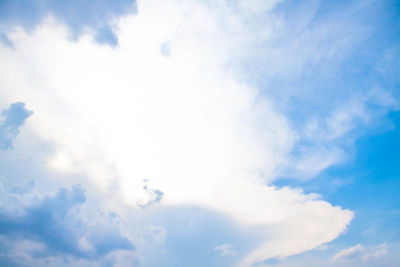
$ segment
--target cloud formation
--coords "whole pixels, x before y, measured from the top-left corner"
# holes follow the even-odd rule
[[[156,203],[159,203],[162,199],[164,194],[161,190],[149,188],[147,182],[148,184],[148,180],[146,179],[142,182],[144,182],[143,189],[147,192],[148,196],[147,202],[143,203],[137,203],[137,205],[141,208],[146,208]]]
[[[377,258],[385,255],[387,252],[388,245],[384,243],[380,245],[371,247],[367,247],[367,248],[360,244],[355,245],[355,246],[344,249],[335,254],[333,258],[335,260],[358,260],[367,261],[372,258]]]
[[[312,69],[320,70],[321,79],[329,78],[329,72],[345,63],[340,60],[364,39],[363,31],[353,39],[356,27],[333,31],[337,39],[325,36],[335,16],[318,25],[312,24],[318,10],[318,1],[302,5],[299,24],[278,12],[284,1],[238,1],[233,3],[221,1],[211,3],[200,1],[149,0],[138,3],[138,13],[116,19],[114,33],[120,44],[116,48],[100,45],[96,34],[83,34],[71,42],[66,19],[46,18],[34,30],[14,29],[6,33],[15,48],[0,46],[0,83],[7,91],[0,91],[0,99],[5,102],[24,101],[36,111],[26,128],[26,134],[41,140],[53,148],[43,158],[45,167],[61,176],[81,177],[110,202],[119,207],[140,208],[198,206],[217,212],[246,227],[259,227],[261,240],[255,249],[240,259],[239,265],[246,266],[271,258],[287,257],[315,248],[338,237],[352,220],[353,212],[326,202],[318,194],[307,194],[297,188],[272,186],[273,182],[284,174],[293,178],[311,178],[346,157],[343,146],[349,145],[353,126],[367,120],[376,109],[368,109],[371,101],[384,110],[395,107],[390,93],[380,102],[371,90],[354,95],[371,97],[352,98],[343,90],[322,87],[325,82],[313,84],[316,89],[309,91],[301,86],[288,89]],[[83,237],[74,232],[72,241],[63,235],[58,237],[59,251],[88,258],[105,254],[114,249],[133,249],[121,235]],[[76,188],[69,190],[63,189],[54,197],[44,199],[38,207],[24,208],[27,218],[33,221],[36,214],[50,212],[53,202],[63,201],[69,203],[58,217],[66,217],[67,212],[84,203],[83,193]],[[6,214],[2,219],[9,232],[20,232],[22,228],[13,228]],[[77,242],[89,252],[74,251],[71,246]],[[40,239],[48,233],[43,230],[36,238],[48,245],[52,240]],[[328,103],[318,114],[309,114],[320,106],[319,102]],[[281,33],[299,38],[286,40]],[[22,187],[14,187],[13,192],[25,192]],[[112,240],[112,248],[104,244],[106,239]],[[285,87],[282,81],[294,81]],[[303,111],[299,106],[309,107]],[[56,220],[51,213],[50,220]]]
[[[74,186],[69,189],[60,188],[55,195],[45,196],[41,199],[34,195],[30,195],[20,198],[2,191],[3,197],[0,209],[0,231],[3,260],[6,255],[10,256],[12,251],[18,250],[18,254],[25,253],[27,257],[41,259],[49,259],[53,257],[91,260],[92,261],[102,260],[112,252],[123,250],[128,251],[136,250],[132,241],[125,237],[120,235],[117,228],[110,223],[105,227],[94,220],[89,221],[84,216],[80,208],[86,201],[84,190],[79,186]],[[20,191],[21,187],[13,186],[9,192],[20,194],[25,192]],[[8,259],[17,262],[23,260],[16,254],[14,258]],[[31,181],[26,184],[31,187]]]
[[[137,15],[120,19],[118,35],[120,47],[115,50],[97,44],[87,35],[75,42],[68,41],[65,27],[51,20],[38,27],[31,35],[19,30],[10,34],[16,50],[4,48],[0,52],[8,69],[0,78],[2,82],[14,90],[4,95],[5,99],[21,99],[31,104],[36,114],[30,123],[29,132],[54,144],[54,153],[45,161],[48,166],[64,174],[83,174],[101,191],[108,193],[112,185],[117,184],[119,193],[114,196],[121,203],[134,207],[157,201],[163,192],[163,206],[191,205],[206,207],[231,217],[235,221],[250,226],[262,225],[266,231],[264,243],[245,258],[241,264],[246,266],[269,257],[283,256],[298,253],[334,239],[344,230],[352,218],[352,212],[331,205],[313,194],[308,195],[297,189],[287,188],[280,189],[266,184],[276,179],[280,166],[285,165],[296,138],[285,116],[266,98],[261,97],[259,89],[236,78],[227,65],[252,44],[257,36],[263,40],[269,39],[264,27],[268,27],[269,20],[262,19],[253,36],[253,24],[247,24],[248,15],[255,12],[252,6],[242,2],[240,9],[231,8],[224,3],[208,5],[195,1],[181,2],[147,1],[139,3]],[[7,77],[22,67],[18,62],[34,66],[36,73],[24,72],[20,74],[33,83],[19,84]],[[160,52],[160,48],[167,40],[173,52],[167,58]],[[148,185],[142,187],[143,178],[149,178]],[[266,6],[264,13],[271,9]]]

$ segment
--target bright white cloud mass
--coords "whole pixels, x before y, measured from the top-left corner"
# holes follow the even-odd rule
[[[75,40],[68,26],[50,13],[31,31],[18,26],[7,29],[7,37],[13,46],[0,45],[0,106],[5,110],[14,102],[24,103],[29,115],[15,140],[13,151],[2,151],[2,164],[10,163],[10,177],[19,166],[13,159],[28,159],[27,167],[32,174],[13,182],[3,179],[3,196],[19,200],[14,209],[20,211],[12,221],[7,217],[14,206],[0,212],[0,225],[10,230],[2,230],[3,246],[9,246],[9,258],[21,263],[30,258],[34,265],[45,259],[49,265],[87,265],[91,262],[128,266],[132,265],[155,266],[146,257],[146,246],[164,246],[170,234],[162,223],[163,210],[193,207],[222,216],[231,224],[258,237],[244,247],[232,240],[219,240],[209,245],[209,251],[217,257],[231,258],[227,266],[248,266],[274,258],[281,259],[311,250],[335,239],[344,232],[355,215],[349,209],[331,204],[316,193],[306,193],[298,187],[272,185],[281,176],[302,180],[313,178],[326,169],[352,157],[351,148],[361,129],[371,124],[397,105],[397,101],[386,88],[373,87],[335,90],[319,88],[324,83],[317,83],[314,89],[281,81],[299,81],[299,77],[306,77],[325,60],[331,62],[315,72],[329,82],[331,72],[338,68],[356,44],[368,36],[368,30],[355,23],[345,29],[339,26],[331,29],[335,14],[311,29],[303,30],[311,23],[319,6],[318,1],[303,2],[296,7],[298,11],[287,14],[281,11],[286,1],[206,1],[148,0],[137,2],[137,13],[115,17],[110,22],[119,45],[111,46],[97,42],[89,28]],[[50,221],[38,222],[42,227],[54,223],[46,230],[35,231],[35,224],[22,226],[22,221],[31,221],[40,212],[52,215]],[[56,213],[51,212],[65,197],[65,207]],[[80,187],[69,187],[78,183],[83,186],[92,202],[86,202],[85,191]],[[64,253],[69,255],[69,264],[58,257]],[[6,240],[11,233],[18,237],[14,243]],[[54,240],[47,236],[64,231],[66,236],[55,235]],[[17,234],[21,227],[29,228],[23,235]],[[178,262],[171,261],[164,266],[179,266]],[[335,258],[342,258],[349,253],[344,251]],[[354,4],[350,9],[354,12],[360,7]],[[96,217],[96,207],[104,211]],[[97,237],[95,231],[105,233]],[[325,36],[331,30],[332,37]]]

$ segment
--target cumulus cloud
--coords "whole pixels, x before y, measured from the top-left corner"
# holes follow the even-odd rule
[[[88,35],[75,42],[68,41],[64,27],[50,20],[30,34],[20,31],[10,34],[16,50],[1,49],[1,54],[8,71],[1,73],[2,84],[14,90],[2,95],[7,99],[21,99],[30,103],[36,113],[29,127],[29,132],[54,144],[54,154],[47,159],[48,166],[61,173],[85,174],[100,191],[107,192],[112,184],[117,184],[120,192],[115,197],[125,204],[133,207],[155,203],[163,196],[162,204],[167,206],[186,205],[203,206],[230,216],[234,220],[249,226],[261,225],[276,232],[242,261],[245,266],[265,258],[298,253],[334,239],[343,231],[352,218],[352,213],[323,201],[317,195],[307,195],[298,190],[287,188],[280,189],[265,185],[276,177],[280,165],[285,163],[295,140],[293,131],[288,124],[284,114],[280,113],[268,99],[260,97],[258,89],[237,79],[226,66],[236,53],[242,53],[255,38],[265,38],[262,27],[257,28],[259,36],[252,36],[253,25],[246,24],[246,17],[254,9],[231,9],[224,2],[208,6],[197,1],[177,2],[145,1],[139,3],[138,15],[120,19],[118,36],[121,46],[115,50],[94,43]],[[25,72],[21,74],[32,83],[16,83],[25,79],[10,79],[21,67],[18,62],[33,66],[37,73]],[[160,53],[160,47],[167,39],[174,51],[167,58]],[[142,180],[148,177],[149,181],[145,187]],[[266,26],[268,21],[261,21]]]
[[[236,255],[236,251],[234,249],[234,245],[226,243],[223,244],[214,248],[214,251],[219,251],[221,254],[221,256],[234,256]]]
[[[187,205],[204,207],[230,217],[235,222],[251,227],[260,227],[260,235],[263,239],[254,250],[243,258],[240,264],[245,267],[268,258],[285,257],[317,247],[336,238],[347,226],[353,217],[352,212],[330,204],[315,194],[306,194],[299,189],[285,187],[280,189],[270,184],[284,173],[297,175],[296,171],[290,172],[290,165],[313,177],[343,157],[343,151],[336,141],[348,133],[357,119],[364,116],[363,109],[330,111],[315,119],[307,117],[306,129],[296,126],[287,109],[282,107],[272,92],[275,85],[249,82],[253,76],[247,62],[268,61],[261,76],[298,77],[311,65],[336,56],[339,52],[349,49],[354,40],[338,44],[322,38],[327,26],[308,31],[302,31],[312,20],[317,8],[313,6],[311,14],[304,14],[303,26],[291,30],[303,36],[287,47],[273,45],[283,38],[278,34],[283,17],[272,12],[279,1],[239,1],[231,5],[224,1],[209,3],[201,1],[167,1],[151,0],[138,2],[138,14],[118,18],[115,34],[119,41],[119,47],[115,48],[99,45],[91,35],[85,34],[75,41],[70,41],[68,30],[62,21],[49,17],[30,33],[19,28],[7,34],[15,49],[0,46],[0,78],[1,86],[10,90],[0,90],[0,100],[9,102],[24,101],[36,112],[27,126],[27,133],[53,145],[45,161],[45,166],[60,175],[86,177],[91,185],[113,203],[133,208],[150,207],[159,202],[163,208]],[[59,237],[66,245],[65,252],[73,254],[68,242],[78,243],[83,247],[105,255],[110,248],[103,244],[109,237],[117,248],[130,249],[128,241],[116,234],[116,241],[107,235],[70,240]],[[41,204],[62,199],[69,203],[60,216],[85,201],[78,189],[64,190]],[[41,209],[26,208],[27,215],[31,220]],[[323,44],[324,50],[304,49],[310,40],[314,49]],[[9,221],[4,217],[4,223],[13,231]],[[282,89],[294,99],[298,96]],[[318,41],[312,38],[316,32]],[[300,51],[302,56],[292,54]],[[40,240],[46,244],[51,241]]]
[[[23,199],[17,198],[10,194],[7,198],[2,200],[0,208],[0,231],[3,260],[7,257],[16,262],[20,261],[22,256],[32,258],[45,259],[69,257],[73,259],[84,259],[94,261],[103,259],[110,253],[121,250],[130,251],[135,250],[135,247],[130,239],[121,235],[116,227],[110,223],[105,227],[95,221],[88,222],[80,211],[80,206],[86,202],[85,191],[79,186],[74,186],[69,189],[60,188],[56,194],[42,197],[33,196]],[[20,187],[13,186],[10,191],[19,194],[26,192]],[[31,182],[27,182],[28,187],[33,186]],[[4,198],[7,192],[2,192]],[[11,206],[6,203],[13,203]]]
[[[10,105],[9,109],[4,109],[1,114],[0,121],[0,150],[5,150],[13,148],[13,141],[19,133],[19,128],[23,125],[25,121],[33,112],[25,109],[25,104],[20,102],[15,103]]]

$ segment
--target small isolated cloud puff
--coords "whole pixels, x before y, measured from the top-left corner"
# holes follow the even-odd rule
[[[214,248],[214,251],[219,251],[221,254],[221,256],[236,256],[237,253],[236,252],[234,249],[234,245],[227,243],[225,243],[221,245]]]
[[[365,250],[364,246],[360,245],[362,244],[358,244],[354,246],[343,250],[334,255],[333,259],[352,259],[359,258],[361,254],[362,255]]]
[[[13,141],[19,132],[19,128],[23,125],[25,121],[33,112],[29,110],[25,109],[25,104],[20,102],[12,103],[9,108],[5,109],[1,112],[0,123],[0,150],[5,150],[13,148]]]
[[[118,40],[114,32],[113,21],[116,17],[134,12],[136,8],[134,0],[121,0],[111,1],[98,0],[94,1],[80,0],[75,0],[66,2],[62,1],[56,1],[38,0],[34,1],[8,0],[0,1],[0,29],[7,32],[16,26],[22,26],[29,30],[31,30],[41,23],[47,16],[51,15],[58,18],[61,22],[67,25],[75,38],[88,31],[94,34],[96,41],[112,45],[118,45]],[[0,32],[0,42],[12,47],[12,43],[8,38],[6,34]]]
[[[165,57],[171,56],[171,48],[172,50],[171,44],[167,41],[165,42],[163,42],[160,47],[160,51],[162,55],[167,56]]]
[[[335,260],[358,260],[367,261],[370,259],[378,258],[386,254],[387,252],[388,245],[384,243],[377,246],[367,247],[362,246],[364,245],[359,244],[355,245],[355,246],[344,249],[333,256],[334,261]]]
[[[165,194],[161,191],[162,190],[149,188],[147,179],[146,179],[142,182],[144,183],[143,188],[147,195],[146,199],[144,201],[137,203],[137,207],[138,206],[141,208],[146,208],[156,203],[159,203],[162,199],[164,195]]]

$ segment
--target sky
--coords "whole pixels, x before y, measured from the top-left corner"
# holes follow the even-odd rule
[[[279,266],[400,266],[400,84],[400,3],[396,0],[349,0],[345,1],[301,0],[139,0],[97,1],[81,0],[0,0],[0,266],[175,266],[256,267]]]

